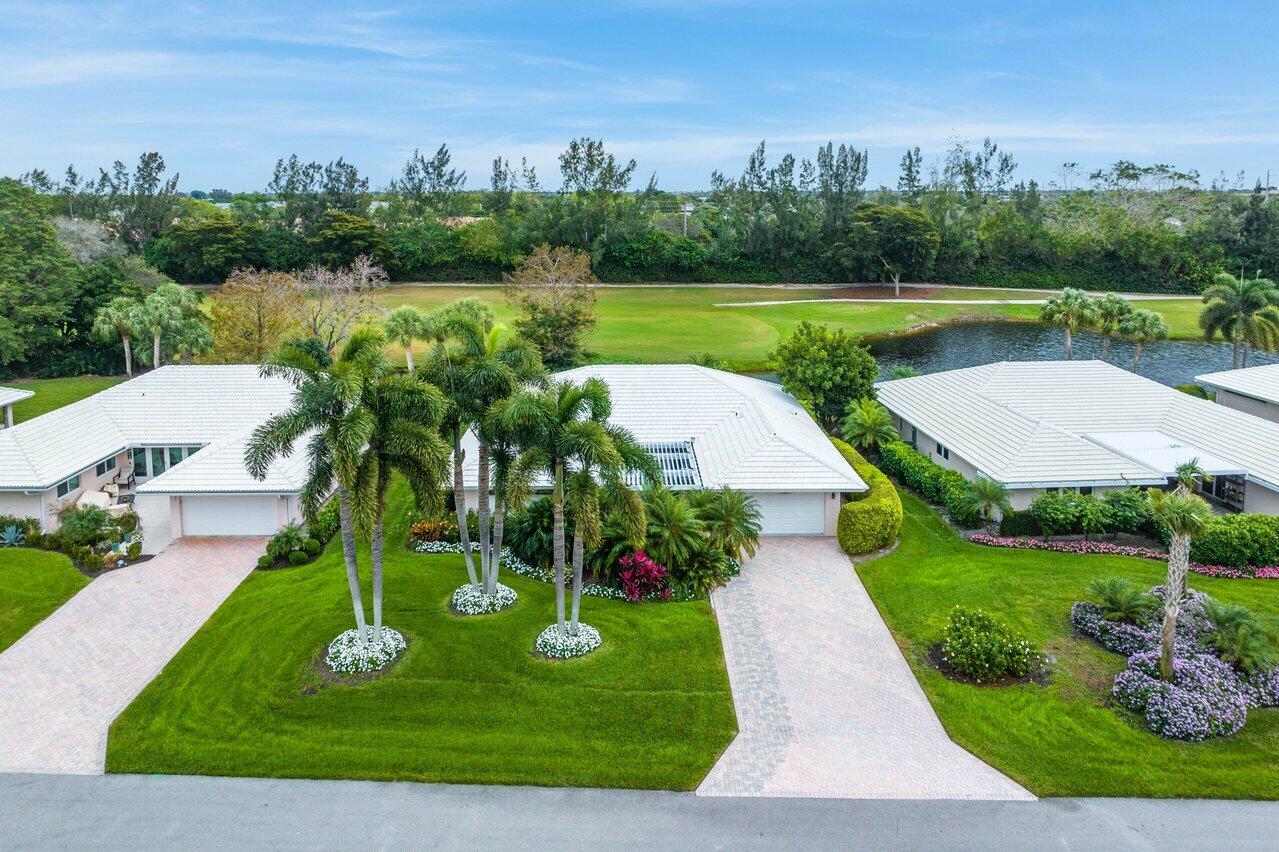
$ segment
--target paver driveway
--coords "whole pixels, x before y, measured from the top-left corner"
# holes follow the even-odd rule
[[[150,561],[102,575],[0,655],[0,772],[103,773],[107,732],[112,721],[155,676],[252,569],[265,544],[265,538],[189,538],[175,542]]]
[[[769,538],[743,567],[742,575],[713,593],[739,725],[739,734],[699,787],[700,795],[892,798],[1034,799],[1028,791],[950,741],[896,644],[848,560],[832,538]]]

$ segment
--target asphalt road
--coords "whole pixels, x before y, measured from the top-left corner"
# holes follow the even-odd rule
[[[719,848],[742,849],[958,849],[1275,848],[1279,843],[1279,803],[1208,801],[1065,799],[1018,802],[828,800],[765,798],[702,798],[682,793],[159,776],[0,775],[0,849],[53,848],[389,848],[618,849]]]

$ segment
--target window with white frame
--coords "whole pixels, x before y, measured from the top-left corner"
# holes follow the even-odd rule
[[[141,479],[158,476],[202,449],[201,445],[184,445],[182,446],[160,446],[140,447],[131,449],[135,477]]]
[[[116,470],[117,464],[116,458],[113,456],[97,464],[95,468],[95,475],[98,477],[103,477],[110,471]]]
[[[80,488],[81,482],[80,474],[77,474],[57,484],[55,489],[57,497],[61,498]]]

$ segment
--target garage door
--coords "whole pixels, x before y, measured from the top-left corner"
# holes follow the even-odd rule
[[[273,496],[182,496],[182,529],[185,536],[225,536],[272,535],[279,529],[277,510],[278,497]]]
[[[825,493],[752,493],[762,514],[762,533],[770,535],[822,535],[824,530]]]

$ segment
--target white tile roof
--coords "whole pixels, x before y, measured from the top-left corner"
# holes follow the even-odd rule
[[[34,392],[30,390],[0,386],[0,408],[4,407],[34,396]]]
[[[1232,465],[1247,472],[1248,478],[1279,491],[1279,425],[1180,392],[1099,361],[1048,361],[1044,362],[1005,362],[880,383],[877,387],[879,399],[896,414],[939,441],[986,476],[1012,487],[1041,487],[1057,484],[1156,484],[1165,480],[1162,464],[1150,456],[1143,465],[1140,453],[1124,454],[1113,449],[1117,445],[1134,447],[1150,441],[1125,433],[1158,433],[1220,465]]]
[[[307,476],[307,460],[304,441],[299,441],[290,455],[276,460],[269,468],[263,480],[256,480],[248,472],[243,463],[245,449],[250,434],[251,429],[217,441],[205,447],[176,466],[138,486],[138,493],[186,494],[195,493],[289,493],[299,491]]]
[[[698,366],[681,365],[594,365],[558,373],[555,377],[580,382],[590,377],[600,378],[610,386],[613,410],[610,421],[630,430],[641,443],[691,440],[703,486],[712,488],[727,485],[743,491],[808,491],[861,492],[867,487],[804,409],[777,384]],[[468,434],[464,479],[471,488],[477,482],[474,438]]]
[[[1241,369],[1218,372],[1197,376],[1196,381],[1202,384],[1272,403],[1279,404],[1279,363]]]
[[[0,432],[0,489],[45,489],[133,445],[206,445],[235,438],[242,443],[254,426],[289,405],[293,388],[286,380],[261,378],[255,365],[168,365]],[[242,459],[232,459],[229,449],[223,457],[227,470],[212,478],[231,482],[244,473]],[[169,472],[146,483],[157,486]],[[171,470],[185,474],[186,463]],[[208,448],[191,459],[195,464]],[[206,462],[194,466],[207,468]]]

